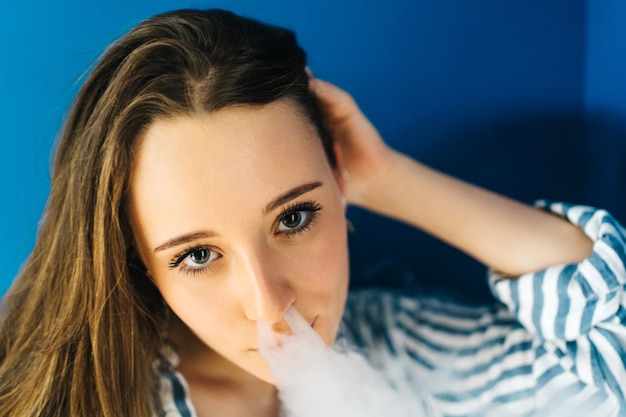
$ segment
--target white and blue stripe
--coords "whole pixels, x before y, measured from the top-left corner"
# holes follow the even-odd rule
[[[338,344],[348,344],[360,350],[374,366],[383,369],[394,386],[411,386],[417,395],[424,396],[436,416],[513,416],[576,417],[589,416],[626,417],[626,232],[607,212],[588,207],[540,202],[540,206],[577,224],[594,242],[593,254],[578,264],[554,266],[513,279],[490,273],[489,284],[499,304],[487,307],[465,307],[430,299],[419,299],[398,293],[369,290],[352,293],[348,301]],[[182,376],[171,373],[163,378],[162,399],[170,417],[194,416]]]

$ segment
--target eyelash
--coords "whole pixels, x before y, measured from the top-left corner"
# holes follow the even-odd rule
[[[284,209],[278,219],[279,224],[288,215],[299,212],[308,212],[309,217],[306,223],[296,228],[287,230],[283,232],[287,238],[292,238],[297,235],[307,232],[316,220],[318,213],[322,208],[321,204],[311,201],[307,201],[291,205]],[[206,250],[213,252],[215,251],[208,246],[202,245],[197,245],[188,248],[173,257],[169,264],[169,270],[179,268],[181,272],[189,274],[198,274],[203,272],[211,267],[211,262],[206,266],[199,268],[193,268],[181,267],[181,263],[190,255],[197,251]]]
[[[307,202],[296,203],[284,209],[278,219],[279,223],[288,215],[299,212],[308,212],[309,216],[305,224],[296,228],[285,231],[284,232],[287,238],[291,238],[297,235],[300,235],[309,230],[317,219],[318,213],[322,208],[320,204],[313,201],[305,201]]]
[[[183,261],[194,252],[202,250],[207,250],[211,252],[215,251],[208,246],[202,245],[196,245],[186,249],[182,252],[174,256],[170,262],[169,269],[172,270],[178,268]],[[190,274],[196,274],[202,272],[210,267],[210,263],[209,265],[199,268],[192,268],[180,267],[180,271]]]

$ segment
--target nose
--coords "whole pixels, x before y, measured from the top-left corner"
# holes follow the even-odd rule
[[[257,250],[242,257],[243,272],[237,281],[243,290],[242,303],[242,308],[247,319],[253,321],[266,321],[276,325],[282,322],[283,317],[289,306],[295,302],[295,292],[283,271],[280,260],[272,254],[270,248]]]

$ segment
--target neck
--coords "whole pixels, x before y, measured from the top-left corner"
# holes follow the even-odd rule
[[[189,388],[191,398],[199,416],[208,415],[219,415],[214,410],[221,409],[232,409],[229,403],[236,403],[236,407],[243,408],[249,407],[258,411],[252,415],[262,415],[277,416],[280,406],[275,386],[257,378],[214,351],[203,342],[181,321],[175,318],[170,329],[170,334],[178,349],[180,360],[177,370],[184,376]],[[236,415],[241,413],[233,413],[229,415]]]

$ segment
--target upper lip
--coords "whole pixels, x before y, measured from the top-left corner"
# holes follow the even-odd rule
[[[308,320],[310,327],[312,327],[313,328],[316,322],[317,318],[317,316],[312,319],[314,320]],[[251,351],[258,351],[258,348],[256,347],[254,348],[248,349]]]

